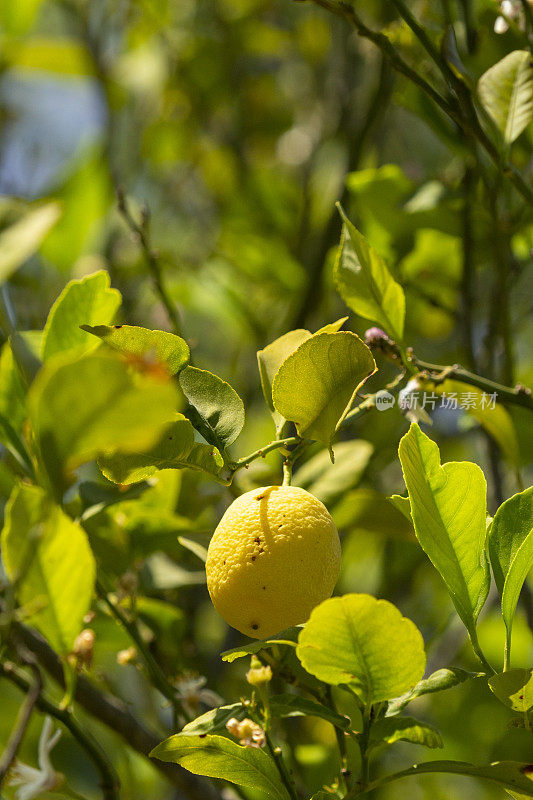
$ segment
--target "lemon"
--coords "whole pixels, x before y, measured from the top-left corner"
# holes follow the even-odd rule
[[[247,492],[232,503],[223,516],[210,542],[206,563],[207,584],[214,607],[230,625],[250,637],[262,639],[293,625],[306,621],[314,607],[332,594],[340,568],[340,541],[334,522],[326,508],[317,498],[301,488],[288,486],[269,486]]]

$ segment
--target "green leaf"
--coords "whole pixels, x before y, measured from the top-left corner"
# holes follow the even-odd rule
[[[166,428],[158,442],[151,448],[133,453],[118,452],[113,454],[100,456],[98,463],[105,477],[112,482],[126,485],[144,480],[160,470],[167,469],[182,469],[189,468],[203,471],[217,477],[225,463],[216,447],[194,442],[194,430],[190,421],[181,414],[174,414],[177,419]]]
[[[5,523],[1,536],[2,557],[7,575],[15,587],[20,603],[24,606],[37,609],[31,615],[30,620],[61,655],[69,653],[83,624],[83,618],[90,608],[95,578],[95,562],[85,532],[63,512],[61,508],[53,503],[43,490],[37,487],[23,484],[15,488],[7,505]]]
[[[443,742],[440,734],[436,728],[428,723],[422,722],[411,717],[385,717],[374,723],[371,727],[369,745],[374,746],[384,743],[391,744],[398,741],[404,741],[422,745],[434,749],[443,747]]]
[[[533,669],[517,668],[519,669],[511,669],[491,677],[488,682],[489,687],[502,703],[511,708],[515,711],[525,713],[533,706]]]
[[[69,473],[81,464],[105,452],[120,450],[132,451],[151,447],[172,418],[177,401],[176,387],[168,380],[135,373],[117,355],[98,352],[72,362],[59,355],[47,362],[37,376],[28,394],[28,410],[41,460],[53,485],[61,493],[67,487]]]
[[[274,646],[283,645],[292,647],[296,647],[296,641],[303,626],[293,626],[266,640],[254,640],[241,646],[222,652],[221,657],[223,661],[231,663],[237,659],[260,652],[261,650],[270,648]]]
[[[484,674],[468,672],[459,668],[443,668],[433,673],[427,678],[420,681],[409,691],[403,695],[390,701],[387,709],[386,716],[392,716],[399,713],[414,699],[421,696],[446,690],[454,687],[466,681]]]
[[[342,207],[337,205],[344,224],[334,271],[336,287],[343,300],[355,313],[380,325],[396,341],[401,342],[403,335],[405,312],[405,296],[402,288],[393,278],[382,257],[369,243],[348,219]]]
[[[533,797],[533,785],[531,765],[512,761],[500,762],[495,762],[489,765],[479,767],[465,762],[448,761],[442,760],[419,764],[400,772],[389,775],[367,786],[367,792],[401,778],[416,775],[434,773],[454,774],[489,780],[500,786],[520,791],[526,797]]]
[[[376,371],[375,362],[369,349],[355,334],[347,332],[317,334],[301,344],[283,363],[276,374],[273,384],[273,400],[275,408],[284,418],[295,423],[300,436],[315,439],[329,446],[336,430],[350,409],[356,394],[368,377]]]
[[[514,495],[502,504],[497,510],[493,520],[489,535],[489,554],[494,577],[498,591],[502,595],[506,578],[518,551],[533,527],[533,486]]]
[[[211,709],[185,725],[180,734],[182,736],[194,736],[213,732],[219,730],[225,730],[227,722],[233,718],[240,720],[246,716],[246,709],[241,702],[240,702]]]
[[[349,718],[338,713],[323,704],[292,694],[285,693],[278,695],[273,695],[270,699],[270,709],[273,717],[278,718],[285,718],[305,716],[313,716],[321,718],[329,722],[336,727],[342,730],[348,730],[351,724]]]
[[[405,497],[400,495],[391,495],[388,499],[391,504],[410,522],[412,522],[411,507],[409,497]]]
[[[84,331],[79,328],[82,323],[110,323],[121,303],[121,296],[117,289],[110,289],[110,277],[107,271],[101,270],[78,280],[73,280],[69,282],[51,307],[44,330],[42,344],[42,357],[44,361],[51,356],[67,350],[76,350],[76,355],[96,349],[98,343]]]
[[[188,363],[190,356],[189,348],[186,342],[180,337],[168,332],[157,330],[151,330],[141,327],[127,325],[117,326],[82,324],[80,328],[100,338],[109,346],[127,356],[150,359],[164,366],[170,375],[178,374]]]
[[[282,363],[305,341],[311,337],[311,333],[304,329],[295,329],[280,337],[263,349],[257,352],[257,356],[263,394],[266,402],[273,416],[277,432],[280,430],[285,421],[284,417],[275,410],[272,398],[272,385],[275,377]]]
[[[356,440],[347,442],[341,442],[335,446],[335,461],[332,465],[328,450],[322,450],[308,461],[298,470],[291,484],[304,488],[327,505],[337,497],[354,487],[360,480],[374,451],[373,445],[365,440]]]
[[[207,555],[208,551],[206,547],[202,544],[189,536],[178,536],[178,541],[183,547],[191,552],[195,555],[202,561],[205,563],[207,559]]]
[[[516,494],[501,505],[495,514],[489,534],[489,553],[495,581],[501,597],[502,613],[507,630],[508,642],[509,643],[516,607],[521,590],[528,573],[533,566],[533,486],[520,493]]]
[[[263,791],[270,798],[277,800],[289,800],[288,792],[281,782],[275,763],[265,752],[258,748],[241,746],[226,738],[216,735],[184,736],[177,734],[158,745],[149,756],[177,764],[195,774],[226,780],[237,785]]]
[[[59,204],[54,202],[31,209],[18,221],[0,233],[0,283],[4,282],[8,277],[32,255],[36,252],[47,233],[59,219],[61,212]]]
[[[208,441],[222,449],[232,444],[236,439],[244,426],[245,416],[244,406],[240,397],[229,384],[211,372],[194,367],[188,366],[180,372],[179,381],[186,398],[196,413],[191,420],[193,424]]]
[[[412,516],[416,534],[423,549],[442,576],[459,615],[471,635],[475,637],[475,623],[488,594],[490,575],[485,554],[486,524],[486,482],[482,471],[477,465],[467,462],[452,462],[441,466],[438,446],[413,423],[400,442],[399,453],[405,481],[409,494]]]
[[[332,685],[348,684],[365,704],[387,700],[410,689],[422,677],[426,662],[422,637],[419,631],[411,621],[403,617],[395,606],[385,600],[378,600],[366,594],[349,594],[329,599],[314,609],[308,622],[300,635],[296,654],[307,671],[321,680]]]
[[[515,141],[533,119],[533,65],[530,51],[518,50],[510,53],[483,74],[478,81],[478,94],[483,105],[495,122],[506,144],[510,144]]]
[[[22,425],[26,416],[25,405],[25,391],[20,374],[14,360],[10,344],[6,342],[1,349],[0,354],[0,414],[8,420],[13,428],[20,431]]]

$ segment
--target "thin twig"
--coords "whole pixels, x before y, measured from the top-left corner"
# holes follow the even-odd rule
[[[127,614],[110,596],[98,580],[96,586],[97,593],[101,599],[105,602],[112,614],[124,628],[139,650],[143,657],[152,679],[155,686],[170,702],[176,711],[188,718],[188,716],[179,700],[177,690],[169,681],[159,665],[154,659],[140,633],[135,621],[129,618]]]
[[[119,800],[119,791],[120,783],[117,775],[111,763],[95,740],[67,709],[62,709],[57,706],[41,693],[41,686],[35,701],[35,706],[45,713],[55,718],[65,726],[85,751],[96,767],[101,777],[101,786],[104,800]],[[23,671],[10,661],[0,663],[0,674],[17,686],[23,691],[28,693],[32,688],[32,684]]]
[[[420,369],[429,373],[430,381],[441,382],[446,379],[454,379],[473,386],[480,389],[488,394],[497,394],[498,401],[508,404],[521,406],[533,410],[533,396],[530,389],[522,386],[511,388],[475,374],[458,365],[445,366],[429,363],[417,358],[413,353],[408,356],[410,363]]]
[[[34,676],[34,683],[29,683],[29,687],[24,701],[20,708],[15,725],[7,745],[0,759],[0,789],[15,759],[28,725],[34,708],[39,698],[42,688],[42,681],[40,673],[37,667],[33,664],[31,665]]]
[[[151,244],[148,229],[149,213],[147,209],[143,209],[143,219],[141,224],[138,223],[132,213],[123,190],[119,185],[116,189],[117,202],[119,211],[140,245],[157,293],[166,311],[174,333],[181,337],[181,326],[177,310],[175,305],[169,296],[164,281],[158,253],[153,248]]]

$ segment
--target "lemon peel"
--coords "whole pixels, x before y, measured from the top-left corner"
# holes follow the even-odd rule
[[[326,508],[317,498],[299,487],[285,486],[269,486],[247,492],[233,502],[223,516],[210,542],[206,563],[207,586],[215,608],[232,627],[253,638],[264,639],[286,628],[306,621],[313,608],[332,594],[340,568],[340,541],[334,522]]]

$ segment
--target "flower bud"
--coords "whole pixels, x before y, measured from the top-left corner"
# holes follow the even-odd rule
[[[256,656],[252,656],[250,669],[246,674],[246,680],[250,685],[258,687],[268,683],[272,680],[272,671],[269,665],[264,666]]]

